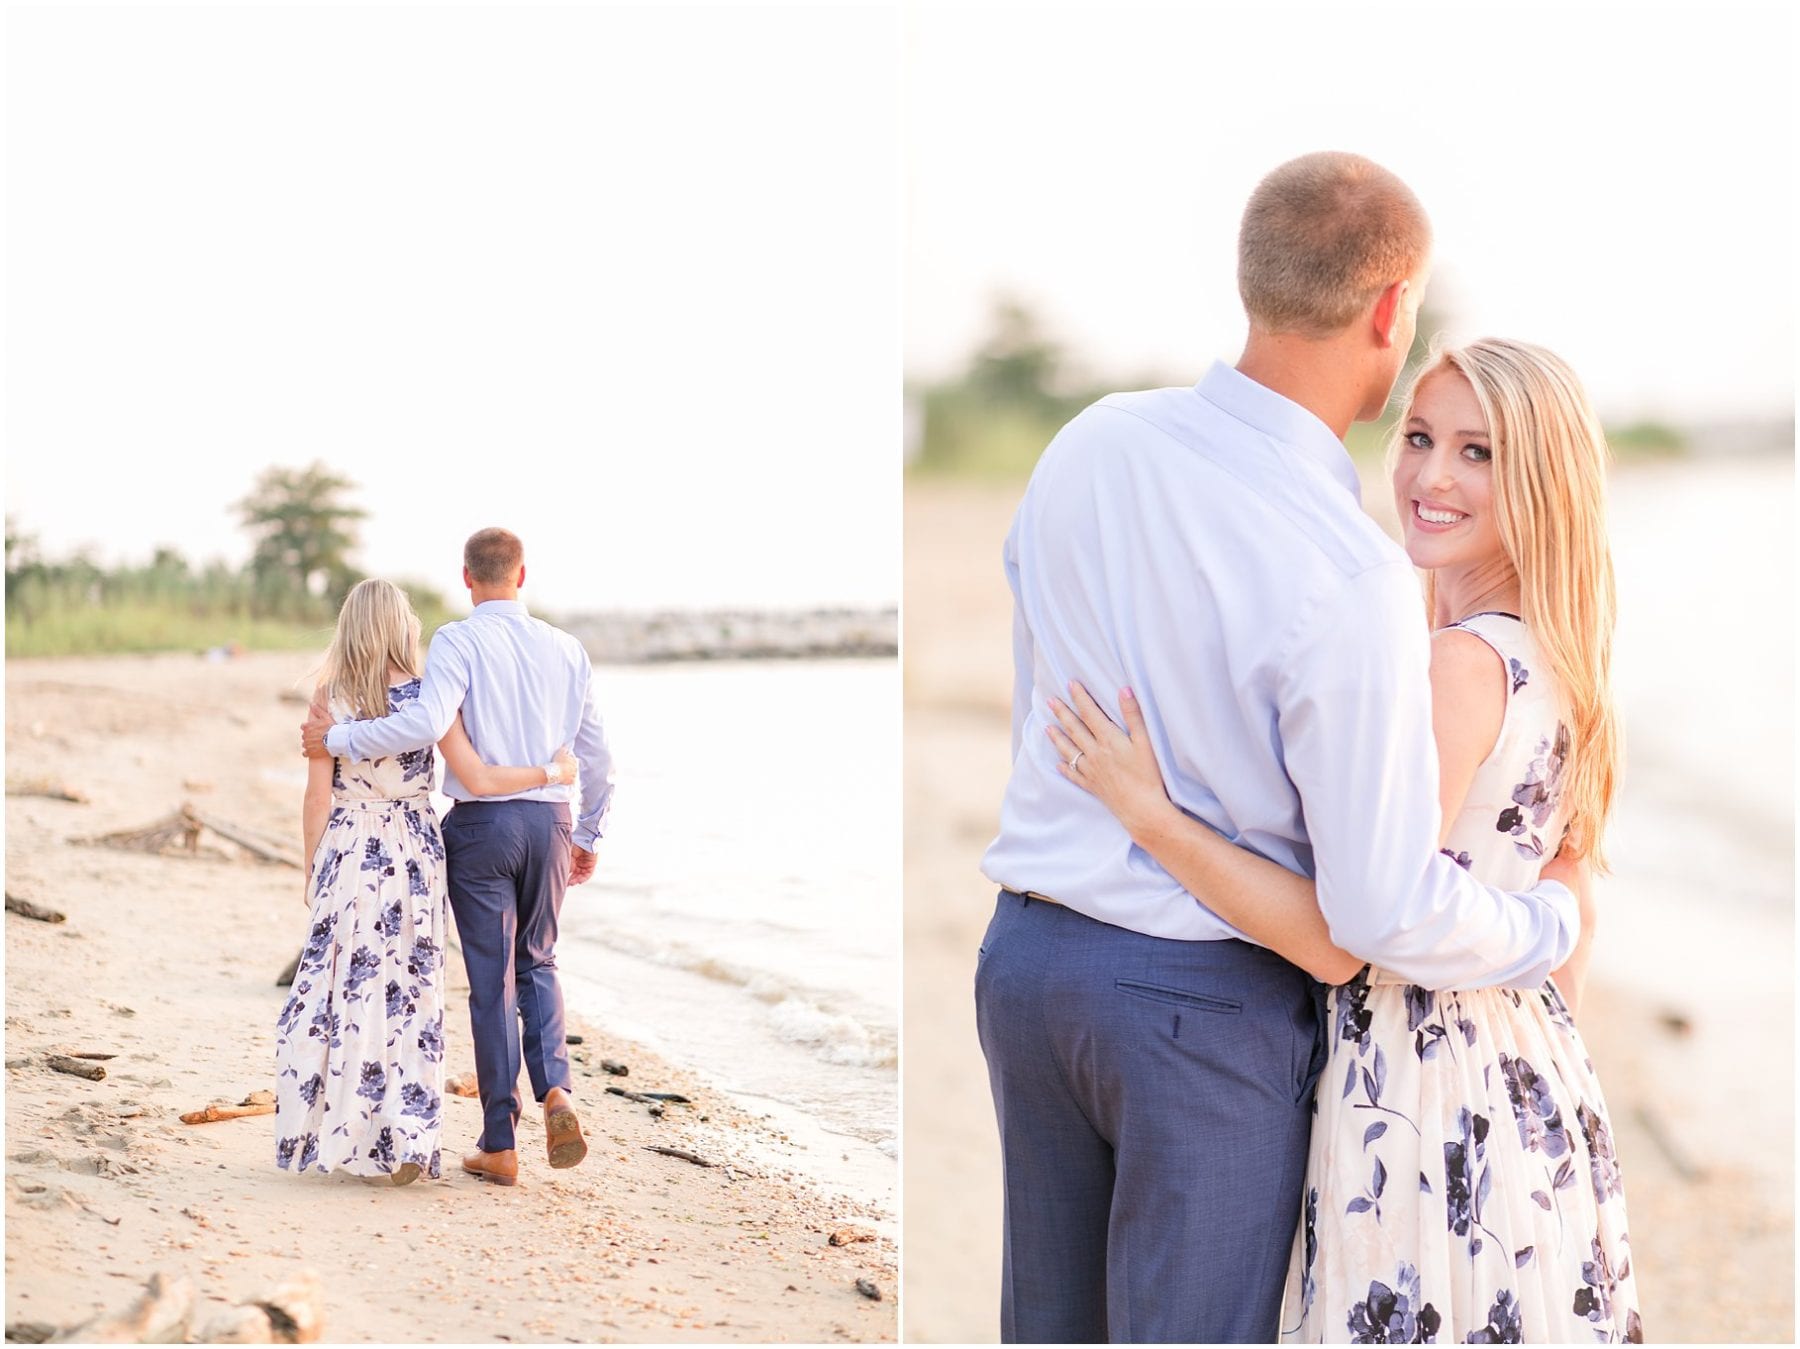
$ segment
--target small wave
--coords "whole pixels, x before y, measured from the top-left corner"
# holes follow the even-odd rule
[[[765,970],[746,967],[679,943],[615,929],[582,936],[628,956],[742,989],[748,996],[770,1008],[769,1021],[777,1039],[810,1049],[828,1064],[878,1068],[897,1068],[897,1053],[890,1036],[871,1029],[853,1016],[829,1010],[813,1000],[819,995]]]
[[[895,1067],[896,1057],[892,1049],[880,1044],[864,1025],[851,1017],[832,1013],[805,999],[789,997],[774,1007],[770,1017],[775,1032],[781,1039],[813,1049],[826,1062],[847,1066],[878,1067]]]
[[[760,1000],[773,1003],[792,991],[772,975],[735,964],[707,953],[696,951],[682,944],[643,936],[617,929],[582,934],[582,938],[608,947],[622,954],[671,968],[680,969],[722,983],[743,987]]]

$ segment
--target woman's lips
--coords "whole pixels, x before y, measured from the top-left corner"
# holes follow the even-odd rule
[[[1414,499],[1412,503],[1412,515],[1414,524],[1422,531],[1430,533],[1442,532],[1455,528],[1468,518],[1467,514],[1439,504]]]

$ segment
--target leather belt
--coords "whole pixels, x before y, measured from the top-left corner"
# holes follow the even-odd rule
[[[1020,898],[1036,900],[1061,906],[1061,902],[1051,897],[1038,892],[1013,890],[1007,887],[1002,887],[1003,891],[1008,894]]]

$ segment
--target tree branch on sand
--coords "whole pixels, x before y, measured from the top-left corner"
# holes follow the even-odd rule
[[[165,853],[174,848],[190,856],[199,854],[202,831],[209,831],[262,861],[303,869],[299,858],[289,845],[260,835],[242,826],[198,813],[189,803],[184,803],[175,813],[142,828],[71,839],[72,843],[88,846],[102,846],[134,851]]]

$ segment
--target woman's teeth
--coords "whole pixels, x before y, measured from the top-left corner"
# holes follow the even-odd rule
[[[1447,525],[1456,523],[1467,517],[1458,513],[1432,509],[1415,503],[1415,508],[1418,518],[1428,523]]]

